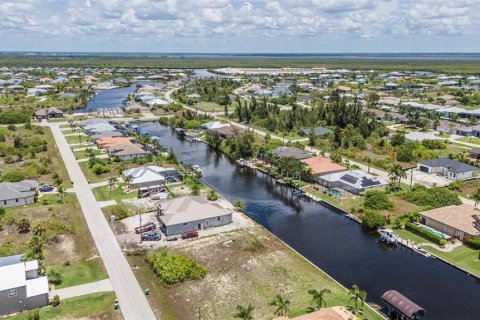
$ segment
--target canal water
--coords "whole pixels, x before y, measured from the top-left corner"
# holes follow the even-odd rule
[[[428,319],[463,320],[480,319],[480,283],[474,278],[438,260],[417,255],[400,247],[396,249],[378,242],[377,236],[364,232],[358,224],[346,219],[344,214],[326,204],[303,200],[293,196],[289,187],[278,185],[270,176],[247,169],[242,169],[235,166],[222,154],[212,149],[204,143],[195,144],[178,138],[171,129],[155,122],[141,123],[141,129],[160,137],[160,143],[167,148],[171,147],[179,160],[199,165],[204,173],[204,181],[227,199],[231,201],[241,199],[246,203],[246,214],[277,236],[349,289],[354,283],[368,292],[367,301],[384,306],[380,296],[389,289],[396,289],[426,309]]]
[[[92,111],[93,112],[100,108],[118,108],[122,107],[122,100],[128,96],[128,95],[136,90],[136,85],[134,84],[130,86],[112,89],[104,90],[97,90],[97,94],[91,97],[87,102],[86,107],[74,110],[75,113],[84,113]]]

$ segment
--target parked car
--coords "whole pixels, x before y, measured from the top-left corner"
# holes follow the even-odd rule
[[[148,231],[150,232],[143,233],[141,236],[141,240],[144,241],[157,241],[161,240],[161,236],[158,232],[154,231]]]
[[[186,239],[198,237],[198,232],[196,231],[190,230],[188,231],[187,231],[181,234],[181,237],[182,239]]]
[[[38,188],[39,191],[44,192],[49,192],[54,190],[54,187],[50,185],[46,184],[42,185]]]
[[[173,241],[177,241],[178,239],[178,237],[174,236],[170,237],[168,237],[167,236],[166,241],[172,242]]]

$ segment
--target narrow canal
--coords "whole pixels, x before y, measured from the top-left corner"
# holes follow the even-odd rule
[[[118,108],[122,107],[122,100],[128,96],[128,95],[136,90],[136,84],[131,85],[131,86],[105,90],[97,90],[97,94],[93,96],[87,101],[87,105],[85,107],[77,109],[73,112],[80,113],[93,112],[100,108]]]
[[[203,169],[205,182],[230,201],[241,199],[246,203],[246,214],[284,241],[334,278],[348,288],[355,283],[368,292],[367,300],[383,306],[380,296],[387,290],[396,289],[426,309],[428,319],[471,320],[480,318],[480,285],[476,279],[438,260],[417,255],[400,247],[394,248],[378,243],[377,236],[363,232],[359,225],[347,219],[337,210],[325,204],[302,200],[292,196],[290,188],[278,185],[268,175],[238,168],[228,161],[225,156],[203,143],[196,144],[177,138],[171,129],[155,122],[141,123],[141,129],[159,137],[161,144],[168,148],[172,147],[179,160],[199,165]]]

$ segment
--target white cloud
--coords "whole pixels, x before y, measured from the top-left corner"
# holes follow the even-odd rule
[[[262,43],[265,38],[281,40],[286,39],[300,42],[304,39],[314,38],[347,42],[352,39],[398,40],[403,41],[410,38],[424,38],[472,36],[479,33],[480,0],[273,0],[245,1],[241,0],[42,0],[1,0],[0,6],[0,49],[15,50],[15,40],[20,33],[25,41],[43,38],[76,42],[81,41],[102,43],[106,46],[115,45],[116,40],[135,46],[138,42],[148,42],[153,44],[176,43],[200,40],[211,43],[241,39],[245,42]]]

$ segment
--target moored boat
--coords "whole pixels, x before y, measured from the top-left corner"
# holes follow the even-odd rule
[[[387,243],[392,244],[396,244],[398,239],[394,232],[390,229],[382,228],[384,229],[379,229],[378,231],[380,235],[380,240]]]

